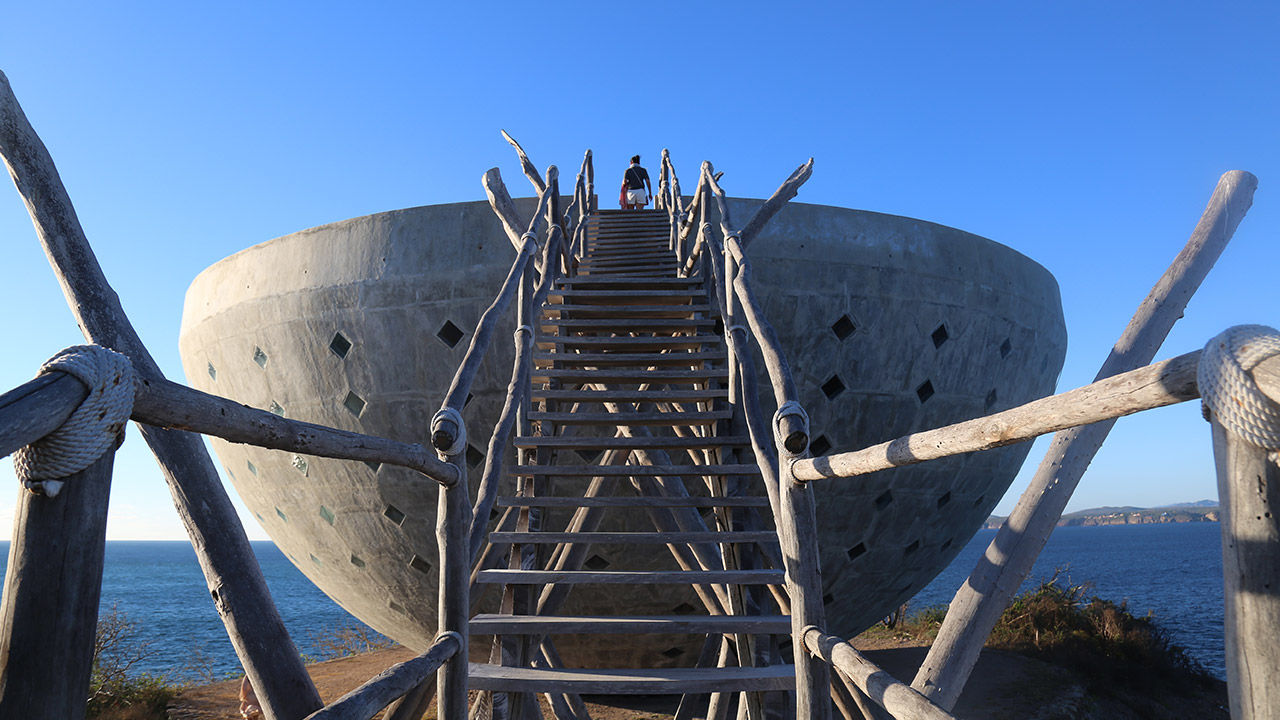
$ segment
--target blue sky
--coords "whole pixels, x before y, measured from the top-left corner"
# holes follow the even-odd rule
[[[1135,308],[1185,241],[1223,171],[1248,169],[1261,179],[1254,207],[1158,357],[1194,350],[1229,324],[1280,324],[1274,269],[1280,265],[1277,129],[1280,125],[1280,9],[1265,3],[844,3],[653,3],[624,14],[600,4],[246,3],[50,3],[12,4],[0,28],[0,64],[57,163],[100,261],[143,338],[169,377],[182,379],[176,346],[184,288],[202,268],[251,244],[325,222],[414,205],[483,199],[480,175],[498,165],[517,194],[528,193],[499,127],[519,138],[537,164],[575,168],[589,146],[603,177],[637,151],[652,165],[664,146],[690,181],[703,158],[714,161],[732,195],[764,196],[810,155],[816,170],[798,200],[912,216],[960,228],[1011,246],[1048,267],[1060,281],[1070,340],[1060,390],[1088,383]],[[1195,403],[1121,420],[1070,505],[1156,504],[1216,497],[1208,432]],[[29,380],[43,359],[80,339],[16,192],[0,189],[0,304],[6,341],[0,360],[0,388]],[[166,488],[139,435],[133,429],[118,461],[108,535],[119,540],[182,537]],[[0,530],[5,533],[15,491],[0,494]],[[1030,475],[1026,469],[997,511],[1008,511]],[[15,482],[6,461],[0,482]]]

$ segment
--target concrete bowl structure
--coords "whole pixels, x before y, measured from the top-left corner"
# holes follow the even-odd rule
[[[1066,341],[1057,283],[1046,269],[1007,247],[961,231],[918,220],[839,208],[792,203],[751,244],[755,286],[788,355],[812,422],[813,454],[850,450],[1012,406],[1053,392]],[[312,228],[252,247],[213,265],[198,276],[187,293],[179,344],[188,381],[195,387],[289,417],[406,441],[426,443],[427,426],[471,337],[515,255],[486,202],[472,202],[398,210]],[[437,490],[408,470],[283,453],[214,440],[215,451],[245,503],[280,548],[315,584],[368,625],[411,647],[424,650],[435,633],[438,564],[434,531]],[[904,468],[853,480],[815,482],[829,630],[847,637],[872,624],[929,582],[971,538],[1008,487],[1030,447],[1023,445]],[[471,435],[468,462],[477,470],[510,376],[512,319],[505,319],[464,412]],[[564,611],[669,614],[691,610],[697,603],[687,588],[634,588],[607,609],[578,605]],[[684,647],[675,641],[652,662],[677,664]],[[734,217],[748,218],[761,201],[731,200]],[[560,646],[570,664],[586,662],[591,651]],[[611,563],[628,549],[599,548],[597,562]],[[659,545],[652,567],[671,563]],[[533,201],[516,202],[527,216]]]

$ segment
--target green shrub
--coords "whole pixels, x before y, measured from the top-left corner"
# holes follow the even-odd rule
[[[136,666],[155,653],[147,642],[137,638],[136,626],[114,605],[109,611],[100,614],[96,629],[93,661],[86,715],[92,720],[145,720],[160,719],[166,717],[166,708],[176,695],[177,689],[165,678],[134,670]]]

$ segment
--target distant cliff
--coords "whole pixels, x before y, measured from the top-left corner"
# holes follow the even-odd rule
[[[1058,521],[1058,526],[1093,526],[1170,523],[1205,522],[1219,522],[1219,506],[1217,501],[1203,500],[1199,501],[1152,508],[1126,507],[1101,507],[1078,511],[1066,514]],[[1006,517],[990,516],[985,525],[986,528],[1000,528]]]

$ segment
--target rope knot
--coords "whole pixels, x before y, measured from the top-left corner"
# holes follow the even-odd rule
[[[60,479],[84,470],[122,440],[126,424],[131,414],[135,394],[134,373],[129,359],[124,355],[98,345],[84,345],[65,348],[41,366],[37,376],[59,371],[74,376],[90,390],[87,397],[58,429],[14,453],[15,474],[30,491],[55,497],[63,485]]]
[[[1197,374],[1197,381],[1202,400],[1202,410],[1206,419],[1213,419],[1252,445],[1270,450],[1280,450],[1280,406],[1260,389],[1251,373],[1263,361],[1280,354],[1280,332],[1270,327],[1258,325],[1242,325],[1229,328],[1209,341],[1203,351]]]

